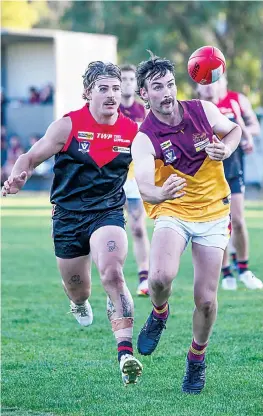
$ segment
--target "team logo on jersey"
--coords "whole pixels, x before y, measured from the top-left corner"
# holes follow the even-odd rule
[[[126,143],[130,143],[131,141],[132,140],[124,139],[123,139],[121,135],[114,135],[114,142]]]
[[[84,154],[89,152],[90,148],[90,142],[79,142],[79,147],[78,151],[82,152]]]
[[[114,136],[111,134],[101,133],[97,133],[97,138],[104,139],[110,139]]]
[[[114,151],[112,152],[124,153],[129,154],[131,153],[130,148],[127,147],[113,146],[112,150]]]
[[[172,146],[172,144],[170,140],[168,140],[160,144],[161,149],[164,150],[165,150]]]
[[[174,150],[175,149],[170,149],[164,152],[164,159],[167,164],[170,164],[176,160],[176,156]]]
[[[196,152],[198,152],[204,149],[210,143],[209,139],[206,134],[207,133],[195,133],[197,134],[193,134],[193,137],[194,145]]]
[[[83,140],[93,140],[94,136],[94,133],[92,132],[78,131],[78,139]]]

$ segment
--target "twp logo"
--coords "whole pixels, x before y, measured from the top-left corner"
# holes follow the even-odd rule
[[[104,139],[110,139],[114,136],[112,134],[98,133],[97,134],[97,138]]]

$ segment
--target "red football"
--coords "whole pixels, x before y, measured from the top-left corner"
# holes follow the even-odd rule
[[[218,48],[211,46],[203,46],[195,51],[190,57],[188,61],[188,72],[191,78],[196,82],[200,84],[205,85],[210,84],[216,82],[225,71],[226,65],[225,58],[223,54]]]

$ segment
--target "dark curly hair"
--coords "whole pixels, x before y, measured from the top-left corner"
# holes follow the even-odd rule
[[[147,51],[150,53],[150,58],[146,61],[141,62],[137,67],[136,72],[137,83],[138,87],[136,93],[143,99],[140,93],[140,89],[144,87],[147,89],[146,80],[150,79],[150,80],[156,76],[157,79],[165,76],[168,71],[172,73],[175,77],[175,65],[169,60],[161,58],[155,55],[151,51]],[[149,104],[146,101],[146,108],[150,108]]]
[[[120,66],[121,72],[129,71],[133,71],[136,75],[136,66],[135,66],[131,64],[124,64]]]
[[[86,92],[87,89],[89,91],[93,88],[94,84],[98,78],[98,77],[102,76],[116,78],[120,80],[121,83],[121,71],[119,67],[118,66],[111,63],[105,63],[101,61],[95,61],[90,63],[85,71],[84,75],[82,76],[83,80],[84,92],[82,96],[82,98],[88,100]]]

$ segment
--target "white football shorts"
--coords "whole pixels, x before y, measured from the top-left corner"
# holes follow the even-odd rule
[[[186,240],[186,247],[190,240],[194,243],[210,247],[216,247],[220,248],[224,250],[227,246],[229,241],[231,228],[230,225],[230,217],[229,215],[222,218],[216,220],[204,222],[191,222],[182,220],[175,217],[169,216],[161,216],[156,219],[154,225],[154,231],[163,228],[170,228],[175,230],[179,234]]]
[[[135,177],[131,179],[127,179],[126,183],[125,181],[124,189],[126,196],[127,199],[141,199],[141,197]]]

